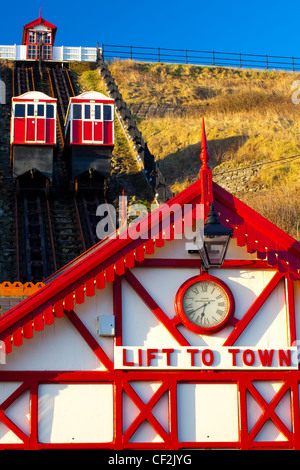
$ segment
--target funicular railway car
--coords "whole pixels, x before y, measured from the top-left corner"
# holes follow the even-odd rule
[[[20,185],[40,186],[52,181],[53,173],[53,164],[56,147],[56,132],[57,100],[41,92],[31,91],[12,98],[11,129],[11,162],[13,178],[18,179]]]
[[[65,145],[70,163],[72,175],[72,181],[76,189],[87,186],[97,188],[106,186],[110,174],[111,162],[111,156],[114,145],[114,100],[98,92],[93,91],[89,91],[75,97],[71,97],[69,103],[65,124]]]

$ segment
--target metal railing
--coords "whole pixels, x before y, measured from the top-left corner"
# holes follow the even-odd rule
[[[228,67],[273,70],[300,71],[300,57],[288,57],[267,55],[249,54],[212,51],[203,51],[183,49],[170,49],[149,47],[112,45],[102,44],[102,53],[105,60],[110,59],[123,59],[148,62],[169,63]]]

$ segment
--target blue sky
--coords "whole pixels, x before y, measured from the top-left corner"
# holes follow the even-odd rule
[[[58,27],[55,46],[94,46],[104,44],[130,45],[169,48],[262,54],[300,57],[300,36],[299,32],[300,4],[299,0],[286,2],[276,0],[270,1],[261,1],[253,0],[249,2],[236,1],[170,0],[152,0],[148,2],[141,0],[122,1],[118,0],[101,1],[89,0],[85,2],[56,0],[32,0],[28,3],[19,0],[11,1],[3,0],[1,7],[0,45],[21,44],[23,25],[37,18],[41,7],[42,17]]]

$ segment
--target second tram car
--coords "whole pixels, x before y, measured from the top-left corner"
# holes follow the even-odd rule
[[[93,91],[89,91],[75,97],[70,98],[65,124],[65,145],[70,158],[70,163],[72,174],[72,181],[76,190],[81,186],[85,186],[88,180],[89,187],[106,185],[107,180],[109,179],[111,168],[111,156],[114,145],[114,100],[101,93]]]

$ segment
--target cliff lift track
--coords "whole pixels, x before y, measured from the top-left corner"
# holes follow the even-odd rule
[[[16,228],[17,250],[17,280],[24,282],[38,282],[48,277],[50,273],[57,270],[56,258],[49,202],[45,190],[17,190],[15,194]]]
[[[23,65],[14,67],[12,77],[12,84],[13,96],[18,96],[23,94],[29,91],[35,91],[35,87],[34,68],[32,67],[28,67]]]

